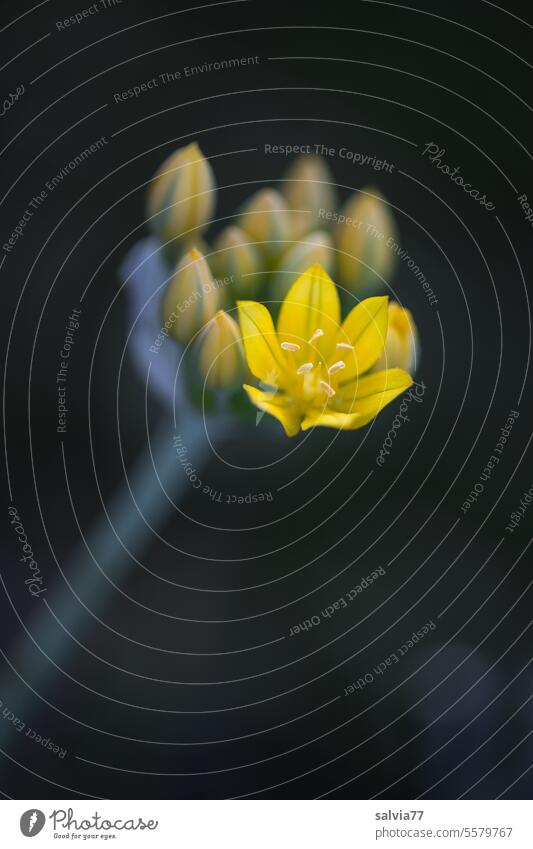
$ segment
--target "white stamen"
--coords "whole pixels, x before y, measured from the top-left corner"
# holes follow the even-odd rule
[[[297,374],[299,375],[304,374],[309,372],[313,369],[314,365],[312,362],[306,362],[297,368]]]
[[[321,380],[320,383],[321,386],[329,397],[331,398],[332,397],[336,394],[334,389],[326,382]]]
[[[310,339],[308,340],[308,344],[310,344],[316,340],[324,335],[324,331],[322,330],[323,329],[317,328],[314,332]]]
[[[300,350],[300,345],[299,345],[295,343],[286,342],[282,342],[280,346],[283,350],[290,351],[296,351]]]
[[[340,360],[332,365],[328,370],[328,373],[331,375],[345,368],[345,364],[344,361]]]
[[[342,342],[336,344],[336,347],[339,348],[349,350],[354,350],[354,346],[350,344]]]

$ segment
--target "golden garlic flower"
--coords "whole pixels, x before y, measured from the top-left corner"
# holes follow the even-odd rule
[[[360,428],[368,423],[389,403],[412,384],[412,377],[400,368],[388,369],[368,374],[382,353],[386,339],[388,319],[388,297],[370,297],[355,306],[341,324],[341,308],[336,286],[322,266],[315,265],[303,273],[292,286],[282,303],[276,330],[266,305],[252,301],[238,301],[238,310],[248,368],[266,389],[244,384],[244,388],[253,404],[278,419],[289,437],[315,426],[323,426],[349,430]]]

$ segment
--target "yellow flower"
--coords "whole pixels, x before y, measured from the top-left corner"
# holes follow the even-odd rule
[[[373,369],[400,367],[412,372],[415,368],[418,346],[418,333],[411,313],[408,309],[401,307],[397,302],[390,302],[389,307],[389,314],[388,329],[383,352]]]
[[[148,195],[148,211],[152,219],[152,226],[163,242],[175,239],[197,242],[200,231],[209,223],[214,209],[216,183],[213,171],[197,143],[193,143],[178,150],[163,163],[154,177]]]
[[[262,304],[251,301],[238,301],[239,315],[247,362],[251,372],[262,384],[272,388],[265,391],[248,385],[244,387],[252,403],[281,421],[287,435],[291,436],[315,426],[323,426],[349,430],[360,428],[372,420],[382,408],[412,384],[412,378],[406,371],[397,368],[366,374],[382,354],[387,331],[388,313],[388,297],[370,297],[355,306],[341,324],[340,303],[335,284],[321,266],[315,265],[303,273],[291,287],[281,307],[276,331],[269,310]]]
[[[229,389],[236,388],[240,383],[245,372],[245,363],[242,339],[238,325],[232,317],[221,309],[208,323],[200,335],[196,343],[198,350],[198,368],[208,387],[215,389]]]

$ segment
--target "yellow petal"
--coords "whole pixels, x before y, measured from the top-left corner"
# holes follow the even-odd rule
[[[271,316],[267,308],[262,304],[252,301],[237,301],[240,324],[248,367],[255,377],[271,385],[284,385],[285,364]]]
[[[341,350],[346,366],[342,373],[341,386],[355,377],[371,368],[382,353],[386,338],[388,321],[388,296],[367,298],[353,308],[344,321],[337,338],[337,344],[353,346],[353,350],[341,348],[335,351]]]
[[[412,385],[413,379],[409,373],[399,368],[383,370],[355,380],[350,384],[341,388],[337,399],[342,406],[342,411],[348,413],[356,413],[361,416],[372,418],[384,407]]]
[[[380,411],[400,394],[411,386],[413,381],[410,375],[401,369],[390,369],[361,378],[353,383],[355,391],[351,397],[347,396],[338,399],[342,404],[342,410],[338,411],[329,408],[321,413],[317,411],[308,415],[301,424],[302,431],[315,426],[323,426],[346,430],[351,430],[363,427],[375,418]]]
[[[302,346],[301,355],[298,359],[306,361],[320,353],[325,359],[329,356],[340,328],[340,303],[336,287],[326,271],[319,265],[313,265],[294,282],[283,302],[278,320],[278,333],[281,341],[296,343]],[[324,333],[309,345],[305,344],[320,330]]]
[[[300,431],[300,417],[292,406],[278,393],[268,392],[264,392],[252,386],[244,384],[244,388],[253,404],[257,407],[278,419],[283,426],[287,436],[294,436]]]
[[[327,410],[323,413],[310,414],[301,422],[301,429],[304,431],[316,426],[329,427],[341,430],[352,430],[364,426],[367,422],[363,421],[361,417],[356,414],[349,414]]]

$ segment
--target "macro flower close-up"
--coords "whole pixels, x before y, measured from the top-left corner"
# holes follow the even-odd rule
[[[250,399],[257,407],[278,419],[289,437],[315,426],[352,430],[365,426],[389,403],[412,384],[412,377],[402,368],[388,368],[367,374],[384,351],[389,316],[387,296],[367,298],[353,308],[341,324],[341,308],[336,286],[322,266],[312,266],[295,281],[282,303],[276,330],[270,313],[265,305],[252,301],[238,301],[238,309],[249,371],[267,388],[262,390],[250,385],[244,385]]]
[[[0,259],[5,324],[2,390],[4,511],[0,581],[0,790],[6,809],[1,831],[7,848],[60,839],[128,839],[226,849],[299,841],[305,849],[446,840],[529,847],[528,810],[513,803],[533,793],[531,622],[531,569],[533,361],[533,203],[530,105],[533,4],[524,0],[323,3],[145,0],[6,0],[2,5],[2,233]],[[257,800],[269,806],[258,830]]]
[[[264,187],[255,190],[222,228],[211,235],[210,221],[218,199],[217,180],[210,163],[196,142],[169,155],[149,186],[147,211],[157,241],[145,243],[128,274],[145,316],[152,316],[147,334],[170,341],[161,357],[162,345],[152,346],[158,355],[153,363],[154,382],[161,381],[167,367],[169,399],[177,381],[183,398],[212,419],[228,413],[231,419],[253,423],[252,407],[277,419],[288,437],[317,426],[349,431],[362,428],[411,384],[418,364],[418,332],[410,311],[384,294],[395,266],[395,254],[387,243],[398,235],[393,213],[381,191],[369,186],[350,194],[341,208],[329,163],[322,156],[303,154],[293,158],[278,188]],[[153,291],[158,314],[146,309],[148,290]],[[133,347],[140,356],[139,370],[146,368],[146,348]]]

